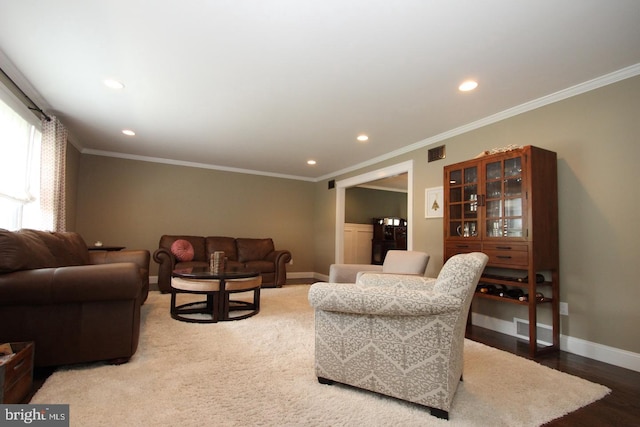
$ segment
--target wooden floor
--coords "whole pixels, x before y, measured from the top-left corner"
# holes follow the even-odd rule
[[[559,419],[551,421],[548,426],[562,427],[619,426],[640,426],[640,373],[562,351],[533,358],[536,362],[560,371],[565,372],[608,387],[613,391],[602,399]],[[528,343],[513,337],[475,326],[470,326],[467,331],[467,338],[530,359]],[[24,400],[26,404],[53,371],[53,369],[37,369],[34,373],[34,387],[32,393]],[[296,280],[293,284],[300,284],[306,282]],[[508,401],[507,395],[504,401]]]
[[[550,422],[547,426],[582,426],[586,427],[591,426],[640,426],[640,373],[562,351],[533,358],[537,363],[574,375],[610,388],[613,391],[602,399],[591,404],[561,418]],[[467,338],[530,359],[528,343],[513,337],[472,325],[467,331]]]

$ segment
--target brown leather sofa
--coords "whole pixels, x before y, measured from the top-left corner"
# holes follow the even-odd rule
[[[215,251],[224,251],[228,267],[243,267],[260,272],[262,279],[262,287],[280,287],[286,283],[286,263],[291,260],[291,253],[287,250],[275,250],[272,238],[253,238],[209,237],[174,235],[163,235],[160,239],[158,248],[153,255],[153,259],[159,264],[158,279],[158,287],[161,292],[166,293],[171,291],[171,274],[174,269],[191,267],[208,266],[210,257]],[[171,252],[171,246],[177,240],[187,240],[193,247],[194,255],[192,261],[182,262]]]
[[[114,363],[126,362],[135,352],[139,341],[140,308],[147,296],[149,287],[148,275],[150,258],[149,251],[143,250],[112,252],[90,252],[81,236],[70,232],[62,233],[27,230],[15,232],[0,229],[0,342],[33,341],[35,345],[35,366],[54,366],[105,360]]]

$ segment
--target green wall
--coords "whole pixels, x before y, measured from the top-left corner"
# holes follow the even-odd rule
[[[365,188],[354,187],[346,189],[345,196],[345,223],[368,224],[372,224],[372,218],[393,217],[407,218],[407,194],[395,191],[388,191]]]

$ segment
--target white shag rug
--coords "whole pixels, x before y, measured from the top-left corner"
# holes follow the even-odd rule
[[[129,363],[117,366],[100,363],[63,368],[54,373],[30,401],[35,404],[69,404],[71,426],[338,426],[537,426],[575,410],[605,396],[610,390],[603,386],[548,368],[529,360],[467,340],[465,344],[464,382],[459,384],[449,422],[432,417],[426,408],[341,385],[320,385],[314,374],[314,335],[313,312],[307,301],[308,285],[289,285],[279,289],[262,289],[260,314],[243,320],[213,324],[194,324],[173,320],[169,314],[170,295],[152,292],[142,309],[141,334],[138,350]]]

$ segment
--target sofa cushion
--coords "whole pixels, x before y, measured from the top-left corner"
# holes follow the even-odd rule
[[[0,272],[2,273],[39,268],[53,267],[55,265],[52,254],[44,243],[38,238],[32,234],[8,231],[4,229],[0,229]]]
[[[16,271],[66,266],[85,265],[89,263],[89,256],[85,242],[79,234],[70,232],[49,232],[37,230],[25,229],[16,232],[0,229],[0,272],[5,273]]]
[[[243,262],[266,259],[267,255],[274,251],[274,245],[271,238],[258,239],[246,238],[237,238],[236,242],[238,254],[238,261]]]
[[[194,256],[194,249],[192,244],[188,241],[184,239],[178,239],[172,243],[170,250],[175,257],[181,262],[188,262],[193,260]]]
[[[89,253],[86,244],[80,235],[74,232],[52,232],[33,230],[21,230],[26,234],[31,234],[40,239],[47,247],[51,253],[54,259],[55,267],[85,265],[89,264]]]
[[[206,251],[209,256],[215,252],[220,251],[224,252],[224,256],[230,261],[238,261],[236,250],[236,239],[231,237],[211,236],[206,238]]]

